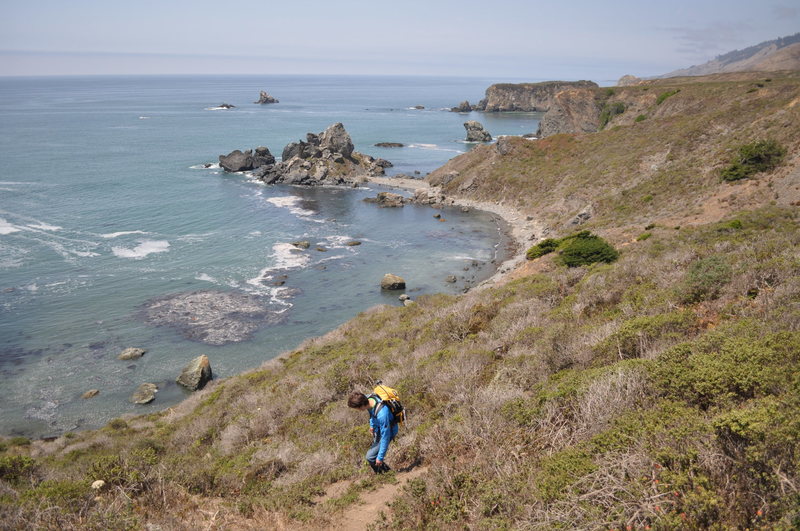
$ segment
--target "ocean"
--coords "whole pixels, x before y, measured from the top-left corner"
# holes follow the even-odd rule
[[[209,356],[216,379],[251,369],[377,304],[399,305],[398,292],[381,292],[379,282],[385,272],[404,276],[410,297],[433,293],[458,293],[490,275],[499,250],[498,222],[490,213],[446,209],[440,222],[429,207],[380,208],[362,200],[384,189],[371,184],[357,189],[266,186],[245,174],[229,174],[208,165],[231,150],[267,146],[278,158],[284,145],[342,121],[358,151],[393,161],[389,174],[424,175],[472,146],[463,142],[465,120],[479,119],[494,136],[535,132],[539,114],[455,114],[445,109],[465,99],[476,103],[492,80],[470,78],[295,76],[99,77],[0,78],[0,328],[0,434],[39,437],[98,427],[120,415],[161,410],[188,396],[174,381],[184,364],[201,353]],[[269,317],[238,341],[210,344],[188,326],[166,326],[148,317],[147,309],[167,298],[191,293],[234,294],[264,307]],[[148,405],[130,404],[130,395],[144,381],[159,385],[158,397]],[[119,361],[116,356],[126,347],[142,347],[148,352],[136,361]],[[261,89],[281,100],[275,105],[253,105]],[[401,142],[404,148],[378,148],[377,142]],[[80,398],[90,388],[101,391],[94,399]],[[310,249],[297,249],[291,242],[309,240]],[[237,106],[226,111],[218,108],[222,102]]]

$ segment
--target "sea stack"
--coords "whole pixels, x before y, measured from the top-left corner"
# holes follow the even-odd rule
[[[260,92],[258,101],[254,102],[256,104],[275,104],[280,101],[270,95],[265,91],[260,91]]]
[[[476,121],[472,120],[463,124],[467,132],[466,139],[467,142],[488,142],[492,140],[492,138],[488,131],[484,129],[483,125]]]

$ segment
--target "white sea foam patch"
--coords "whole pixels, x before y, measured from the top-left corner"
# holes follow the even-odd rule
[[[122,236],[134,234],[148,234],[147,232],[138,230],[132,231],[123,231],[111,233],[101,234],[100,237],[107,239],[113,239]]]
[[[307,266],[311,259],[308,253],[296,247],[290,243],[277,243],[272,246],[273,252],[271,255],[272,260],[272,265],[266,267],[261,270],[257,276],[246,281],[248,285],[261,289],[266,288],[264,282],[270,280],[275,272],[283,270],[299,268]]]
[[[0,218],[0,235],[5,235],[21,231],[21,229],[14,225],[10,223],[4,218]]]
[[[112,247],[112,251],[114,255],[122,258],[141,259],[151,254],[155,253],[168,252],[170,245],[169,241],[164,240],[142,240],[139,245],[131,249],[123,247]]]
[[[450,152],[461,153],[464,151],[450,148],[444,148],[436,144],[417,143],[413,143],[408,145],[409,148],[413,148],[426,150],[439,151]]]
[[[302,202],[302,198],[295,196],[286,196],[282,197],[274,197],[266,199],[266,201],[280,208],[287,208],[292,213],[298,216],[310,216],[314,214],[314,212],[297,206],[298,203]]]
[[[221,167],[219,163],[207,163],[203,164],[199,164],[191,166],[190,165],[190,169],[203,169],[216,170],[221,169]]]
[[[196,280],[206,281],[208,282],[217,283],[217,280],[213,277],[205,273],[201,273],[196,276],[195,277]]]
[[[48,224],[43,222],[32,224],[28,224],[27,226],[34,229],[45,231],[57,231],[62,229],[62,227]]]
[[[214,111],[221,110],[229,110],[229,108],[228,107],[224,107],[219,106],[215,107],[209,107],[204,109],[207,110]]]

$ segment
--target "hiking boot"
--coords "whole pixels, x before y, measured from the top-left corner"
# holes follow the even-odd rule
[[[391,471],[392,470],[386,463],[382,463],[379,468],[379,473],[386,473]]]

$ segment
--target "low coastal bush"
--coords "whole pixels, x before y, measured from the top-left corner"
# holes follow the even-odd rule
[[[635,122],[639,123],[647,119],[647,116],[643,114],[639,114],[635,119]]]
[[[675,95],[680,92],[680,89],[674,89],[676,90],[667,91],[662,93],[658,96],[656,101],[656,105],[661,105],[664,101],[670,97]]]
[[[0,458],[0,480],[7,481],[13,483],[31,475],[35,467],[35,463],[32,458],[25,456],[5,456]]]
[[[557,250],[559,244],[559,240],[552,239],[548,238],[540,242],[526,251],[526,256],[528,260],[533,260]]]
[[[737,156],[731,164],[722,170],[721,175],[723,180],[728,181],[734,181],[747,178],[757,173],[771,170],[780,164],[787,152],[786,148],[782,146],[773,140],[764,140],[742,145],[738,150]]]
[[[568,238],[560,251],[560,262],[569,267],[577,267],[600,262],[604,262],[608,263],[613,262],[618,258],[619,254],[607,241],[600,237],[592,234],[588,231],[584,231],[573,237]]]
[[[681,289],[681,298],[683,302],[694,303],[717,298],[723,286],[731,280],[732,270],[725,256],[719,255],[715,255],[697,260],[690,265]]]
[[[606,103],[602,108],[599,119],[599,128],[602,130],[615,116],[623,114],[626,109],[624,102],[614,102],[612,103]]]

